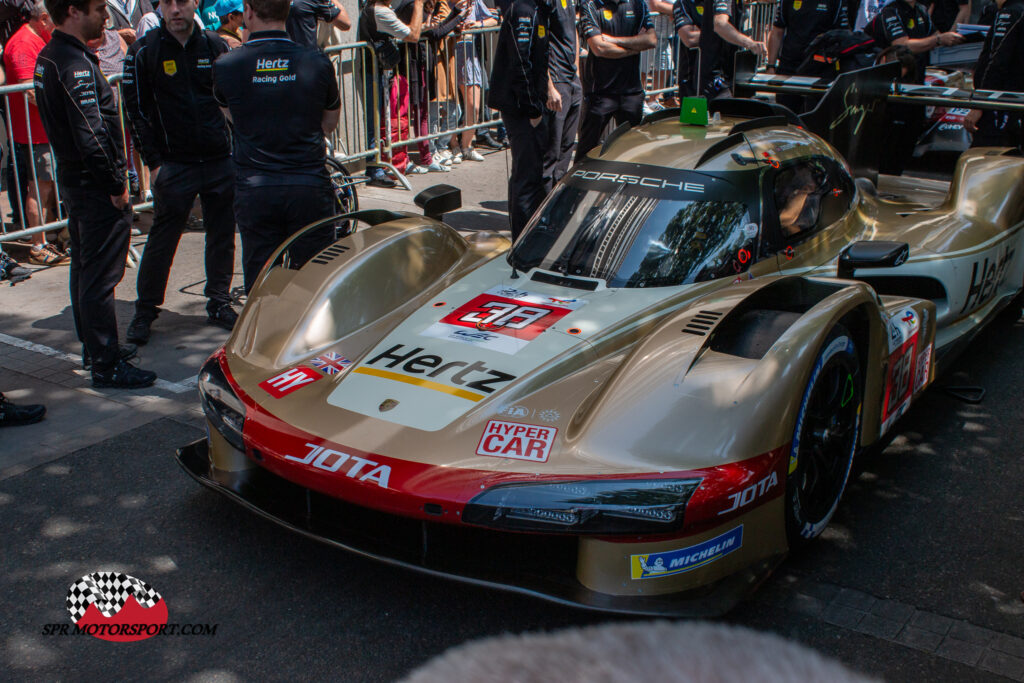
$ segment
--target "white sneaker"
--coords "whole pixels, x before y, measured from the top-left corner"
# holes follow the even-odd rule
[[[423,174],[428,172],[428,168],[414,164],[410,164],[405,171],[405,175]]]
[[[450,171],[450,169],[434,159],[430,164],[426,166],[427,171],[432,172],[446,172]]]
[[[451,164],[452,154],[448,149],[444,149],[437,152],[433,155],[433,159],[438,162],[442,164]]]
[[[469,150],[464,150],[465,157],[471,160],[480,162],[484,161],[484,157],[474,148],[470,148]]]
[[[451,164],[461,164],[463,161],[463,155],[462,151],[454,153],[451,159]]]

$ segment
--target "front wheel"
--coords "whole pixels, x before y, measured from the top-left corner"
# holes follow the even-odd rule
[[[790,547],[795,549],[819,535],[833,516],[846,485],[858,441],[863,390],[856,344],[848,331],[838,324],[829,334],[818,356],[802,398],[792,441],[786,489],[786,528]]]

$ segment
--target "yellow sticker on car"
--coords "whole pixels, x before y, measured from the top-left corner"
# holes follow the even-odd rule
[[[164,60],[163,65],[164,73],[170,76],[174,76],[177,71],[176,64],[176,60]]]

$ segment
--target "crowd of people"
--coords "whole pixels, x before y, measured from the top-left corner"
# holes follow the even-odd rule
[[[237,318],[230,296],[236,228],[241,237],[244,289],[249,291],[267,258],[300,227],[331,215],[336,204],[325,169],[325,140],[338,124],[340,103],[336,68],[317,46],[324,27],[353,31],[353,20],[337,0],[0,0],[4,74],[8,83],[34,82],[34,88],[8,99],[12,162],[2,176],[26,228],[55,220],[58,190],[69,217],[67,231],[49,244],[44,232],[33,235],[29,261],[36,266],[70,265],[71,302],[84,362],[96,386],[135,388],[151,385],[157,375],[127,363],[150,338],[162,305],[171,264],[194,202],[201,202],[205,230],[207,322],[231,330]],[[376,55],[362,75],[369,145],[416,138],[416,161],[399,143],[383,159],[404,173],[444,172],[457,162],[483,160],[474,144],[510,148],[509,219],[514,239],[567,168],[600,144],[610,122],[637,124],[659,101],[645,91],[666,85],[675,73],[678,92],[665,95],[665,105],[690,96],[719,97],[731,94],[733,56],[741,48],[762,57],[769,73],[800,74],[828,34],[841,32],[904,64],[904,80],[920,82],[931,50],[963,41],[955,27],[969,18],[970,6],[957,0],[934,0],[930,7],[913,0],[780,0],[764,42],[744,33],[746,6],[741,0],[502,0],[367,0],[358,13],[356,38],[369,42]],[[1024,87],[1014,61],[1021,49],[1019,19],[1024,13],[1024,0],[996,0],[987,18],[996,28],[987,37],[977,71],[977,87],[1014,90]],[[154,200],[154,219],[138,270],[136,310],[123,343],[119,343],[113,304],[114,288],[123,278],[132,222],[131,198],[149,194]],[[1020,116],[972,113],[966,123],[986,144],[1020,144]],[[307,232],[292,246],[299,261],[315,253],[330,236],[324,230]],[[15,282],[31,275],[0,250],[0,276]],[[910,131],[916,111],[896,109],[893,131]],[[393,185],[385,166],[371,165],[366,172],[372,185]],[[471,30],[501,24],[493,46]],[[671,41],[660,39],[654,16],[675,29]],[[110,88],[107,76],[124,73],[121,91]],[[121,92],[128,130],[122,131],[117,97]]]

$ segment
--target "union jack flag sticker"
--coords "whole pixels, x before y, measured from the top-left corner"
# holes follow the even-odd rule
[[[330,375],[338,374],[342,373],[348,369],[352,362],[346,358],[334,352],[328,352],[310,361],[316,369],[325,374]]]

